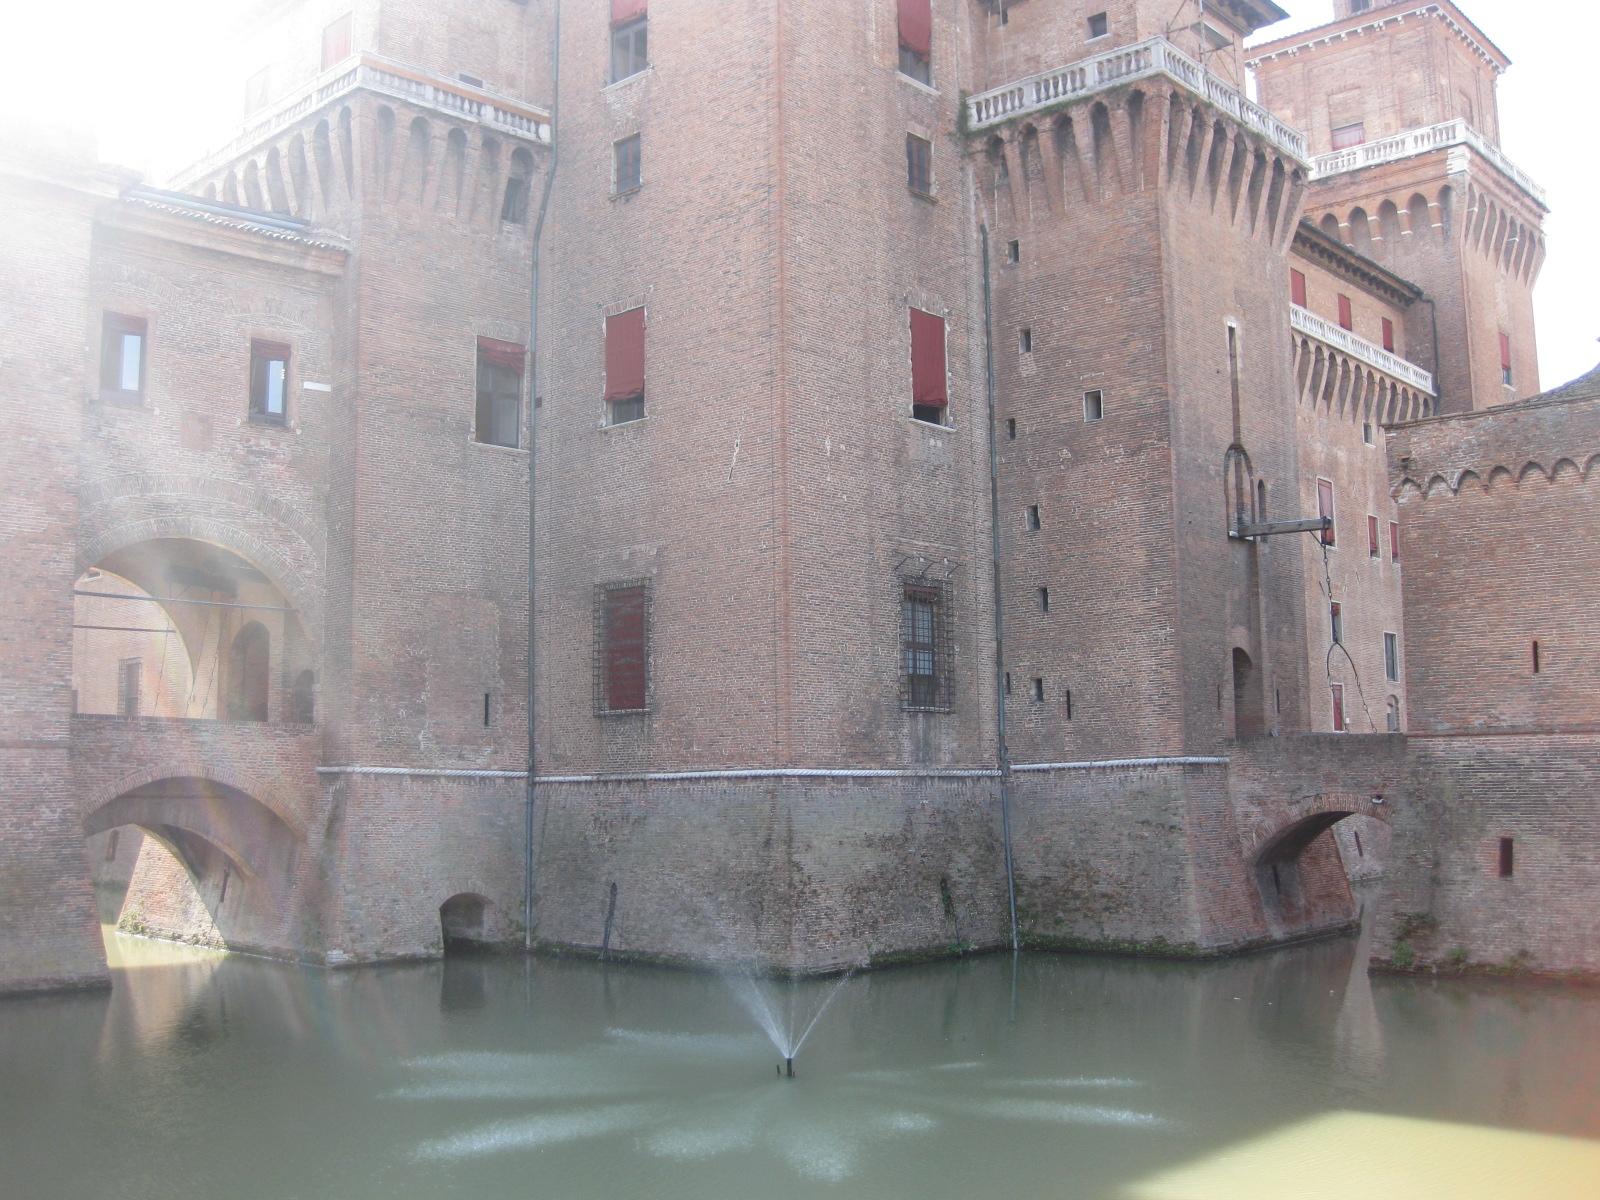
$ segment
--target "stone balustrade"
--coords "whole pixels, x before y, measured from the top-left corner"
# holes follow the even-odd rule
[[[1430,396],[1435,396],[1433,376],[1427,371],[1338,325],[1314,314],[1300,305],[1290,305],[1290,328],[1336,348],[1348,355]]]
[[[1531,177],[1508,159],[1503,153],[1462,119],[1455,119],[1317,156],[1312,162],[1313,178],[1317,179],[1443,149],[1469,146],[1520,187],[1543,208],[1549,209],[1544,191]]]
[[[463,120],[491,127],[516,138],[548,144],[552,137],[549,113],[508,98],[446,77],[419,70],[370,53],[363,53],[335,66],[261,112],[252,115],[236,137],[185,169],[174,182],[183,188],[256,148],[267,140],[348,93],[362,88]]]
[[[966,123],[971,130],[981,129],[1070,100],[1083,97],[1144,78],[1165,76],[1271,142],[1275,147],[1297,161],[1307,162],[1305,137],[1214,75],[1163,38],[1156,37],[1118,48],[969,97]]]

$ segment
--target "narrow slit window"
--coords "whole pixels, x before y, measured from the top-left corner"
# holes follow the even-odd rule
[[[1379,518],[1374,515],[1369,515],[1367,519],[1367,526],[1369,549],[1369,558],[1379,558],[1381,550],[1380,541]]]
[[[1069,720],[1072,719],[1072,693],[1070,689],[1067,689],[1064,694],[1065,710],[1065,718]]]
[[[249,417],[255,421],[276,424],[285,424],[290,350],[287,345],[253,339],[251,347]]]
[[[1504,385],[1513,386],[1513,374],[1510,336],[1505,333],[1499,333],[1499,343],[1500,365]]]
[[[605,387],[603,399],[607,407],[609,424],[617,425],[639,420],[645,415],[645,366],[646,309],[639,307],[605,318]]]
[[[1041,611],[1047,613],[1050,611],[1050,596],[1048,587],[1040,587],[1038,590],[1038,598]]]
[[[912,400],[912,415],[915,420],[942,425],[947,423],[948,395],[946,356],[946,331],[944,318],[913,307],[909,309]]]
[[[1330,634],[1333,644],[1343,644],[1342,613],[1342,605],[1338,602],[1332,602],[1329,607],[1330,619]]]
[[[1342,684],[1333,684],[1330,689],[1331,695],[1332,717],[1332,726],[1334,731],[1341,732],[1346,730],[1344,706],[1344,688]]]
[[[1384,350],[1392,353],[1396,350],[1395,329],[1392,319],[1385,317],[1382,321],[1382,342]]]
[[[1027,506],[1026,515],[1026,526],[1029,531],[1037,531],[1041,529],[1040,506],[1036,504]]]
[[[1022,353],[1031,353],[1033,348],[1033,341],[1031,327],[1023,327],[1019,332],[1019,351]]]
[[[483,726],[488,727],[491,723],[491,693],[486,691],[483,695]]]
[[[1009,697],[1012,693],[1012,677],[1010,671],[1004,673],[1004,694]]]
[[[1042,677],[1034,677],[1032,681],[1032,688],[1033,700],[1036,702],[1042,702],[1045,697],[1044,681]]]
[[[1532,673],[1537,674],[1541,673],[1542,666],[1541,657],[1541,647],[1539,641],[1535,640],[1532,643],[1532,651],[1531,655],[1532,667]]]
[[[1006,421],[1006,432],[1007,440],[1015,440],[1017,436],[1017,423],[1015,418],[1008,418]]]
[[[1352,831],[1354,842],[1358,857],[1364,857],[1364,852],[1360,838],[1359,831]]]
[[[1498,878],[1511,878],[1514,873],[1514,839],[1510,837],[1503,837],[1498,840]]]
[[[102,398],[136,403],[142,401],[145,387],[145,371],[147,336],[147,322],[141,318],[106,312],[103,319],[102,332],[100,389]]]
[[[1383,639],[1385,673],[1386,679],[1392,682],[1398,682],[1400,677],[1398,634],[1390,632],[1384,632]]]
[[[520,447],[522,385],[526,352],[523,346],[479,336],[477,343],[474,439],[480,443],[515,448]]]
[[[1394,563],[1400,563],[1400,529],[1397,522],[1389,522],[1390,561]]]
[[[906,139],[907,183],[909,188],[920,195],[928,196],[932,194],[932,144],[928,139],[908,133]]]
[[[1083,398],[1083,409],[1085,422],[1096,422],[1102,420],[1104,416],[1104,402],[1103,391],[1096,389],[1085,392]]]
[[[1364,444],[1371,446],[1375,444],[1375,437],[1373,425],[1370,421],[1363,422],[1362,429],[1362,437]]]

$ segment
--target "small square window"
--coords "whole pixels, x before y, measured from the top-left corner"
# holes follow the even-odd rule
[[[1029,531],[1037,531],[1041,529],[1040,505],[1035,504],[1027,507],[1026,514],[1026,526]]]
[[[648,65],[648,16],[641,17],[613,26],[611,33],[611,82],[617,82],[644,71]]]
[[[1106,12],[1100,12],[1089,16],[1087,22],[1088,40],[1093,40],[1105,36],[1108,32],[1108,17]]]
[[[1020,263],[1020,240],[1014,239],[1007,242],[1006,259],[1006,263],[1014,265]]]
[[[1084,420],[1088,422],[1101,421],[1104,415],[1104,406],[1103,391],[1096,389],[1084,393],[1083,402]]]
[[[100,391],[102,399],[137,403],[142,400],[144,391],[147,325],[144,319],[107,312],[103,318],[100,375]]]
[[[1032,334],[1031,328],[1025,327],[1019,331],[1019,351],[1022,353],[1031,353],[1033,348]]]
[[[252,421],[276,424],[285,424],[290,350],[286,345],[253,339],[251,346],[249,416]]]
[[[613,143],[614,161],[613,193],[619,194],[639,188],[642,182],[641,139],[638,133]]]

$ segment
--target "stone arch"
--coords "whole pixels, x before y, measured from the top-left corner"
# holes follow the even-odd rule
[[[230,169],[223,178],[222,191],[222,199],[226,204],[238,205],[240,201],[238,178],[236,172]]]
[[[1365,209],[1359,206],[1351,211],[1348,221],[1349,231],[1349,243],[1357,252],[1369,257],[1375,257],[1371,221]]]
[[[1234,707],[1234,734],[1239,738],[1258,736],[1264,733],[1266,725],[1263,682],[1259,670],[1244,647],[1234,646],[1231,655],[1231,671]]]
[[[282,161],[279,149],[275,146],[269,149],[265,161],[266,198],[268,206],[273,212],[286,215],[291,211],[282,165]]]
[[[259,211],[265,210],[266,206],[260,179],[260,171],[255,160],[251,159],[245,166],[242,178],[244,201],[248,208]]]
[[[446,137],[445,159],[441,184],[437,196],[437,208],[452,215],[458,215],[465,178],[465,168],[467,141],[465,131],[458,127],[452,127]]]
[[[312,142],[312,160],[320,192],[326,202],[331,202],[335,194],[335,173],[330,126],[326,118],[318,121],[313,131]]]
[[[387,187],[393,162],[396,117],[393,109],[386,105],[378,105],[375,122],[373,127],[375,176],[381,191]]]
[[[1406,204],[1405,215],[1406,233],[1410,235],[1410,240],[1415,244],[1432,231],[1432,216],[1428,202],[1425,196],[1419,192],[1413,194]]]
[[[488,919],[491,904],[484,895],[473,892],[462,892],[451,896],[440,906],[439,913],[442,940],[445,953],[482,946],[487,941]]]
[[[1276,241],[1279,228],[1280,211],[1282,207],[1288,176],[1281,156],[1275,155],[1272,160],[1271,179],[1268,189],[1266,214],[1268,239],[1272,242]]]
[[[234,633],[228,652],[228,669],[224,683],[225,719],[232,721],[265,722],[268,718],[270,689],[271,639],[264,625],[252,619],[243,625]]]
[[[313,206],[306,146],[302,133],[296,131],[287,143],[287,152],[289,184],[293,192],[293,205],[297,215],[310,216]]]
[[[1401,240],[1401,225],[1398,207],[1392,199],[1385,199],[1381,204],[1378,211],[1378,220],[1379,236],[1383,241],[1386,253],[1392,254]]]
[[[1341,857],[1331,833],[1334,826],[1351,816],[1370,817],[1392,827],[1388,801],[1382,796],[1332,793],[1298,798],[1277,813],[1264,817],[1242,837],[1245,860],[1253,879],[1266,925],[1277,936],[1306,935],[1352,924],[1356,915]]]
[[[1325,235],[1342,244],[1343,240],[1340,223],[1336,214],[1330,212],[1324,214],[1320,220],[1318,227]]]
[[[429,176],[432,138],[430,123],[420,115],[413,118],[409,127],[404,161],[395,189],[397,199],[408,195],[420,203],[425,192]]]

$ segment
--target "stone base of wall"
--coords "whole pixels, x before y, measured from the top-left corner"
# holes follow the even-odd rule
[[[1394,969],[1513,975],[1541,975],[1600,980],[1600,767],[1600,735],[1417,737],[1411,739],[1413,804],[1397,815],[1392,862],[1373,941],[1374,964]],[[1511,874],[1501,876],[1500,842],[1511,838]]]

